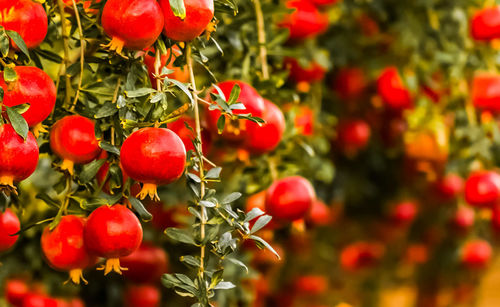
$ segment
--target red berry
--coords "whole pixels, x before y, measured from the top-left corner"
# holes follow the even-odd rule
[[[465,199],[470,206],[481,207],[491,207],[497,203],[500,199],[500,175],[493,171],[479,171],[471,174],[468,178],[465,183]]]
[[[475,40],[484,41],[500,38],[500,5],[495,7],[485,8],[476,12],[472,17],[470,27],[472,36]]]
[[[266,122],[261,126],[256,123],[247,123],[247,138],[245,144],[247,149],[251,152],[259,154],[272,151],[277,147],[281,140],[285,129],[285,119],[283,114],[279,107],[267,100],[264,100],[265,104],[265,109],[261,117]]]
[[[322,201],[318,199],[314,201],[308,215],[307,220],[309,222],[313,225],[316,226],[324,226],[328,225],[332,222],[333,218],[332,215],[331,208],[328,206]]]
[[[307,275],[296,278],[293,284],[293,289],[296,294],[303,295],[310,295],[315,296],[320,295],[324,293],[328,290],[328,281],[325,276],[319,275]]]
[[[185,83],[189,81],[189,72],[187,66],[181,67],[174,66],[174,60],[183,53],[175,46],[171,47],[173,48],[168,49],[166,54],[161,54],[160,58],[160,62],[159,73],[161,74],[163,66],[169,70],[173,70],[173,72],[165,76],[163,75],[160,77],[167,77]],[[154,77],[155,71],[155,52],[154,48],[150,48],[145,54],[144,59],[144,63],[147,67],[152,86],[156,89],[156,78]],[[173,50],[173,55],[170,54]],[[167,60],[169,62],[167,65]]]
[[[28,48],[35,48],[41,44],[45,38],[48,28],[48,21],[46,12],[41,4],[31,0],[18,0],[14,1],[10,0],[0,0],[0,25],[4,27],[7,30],[11,30],[16,32],[21,36]]]
[[[164,18],[157,0],[108,0],[104,6],[101,21],[104,32],[113,39],[110,44],[110,49],[121,53],[123,47],[135,50],[142,50],[149,47],[154,43],[161,33],[164,23]]]
[[[343,248],[340,255],[340,262],[343,269],[349,271],[356,271],[360,269],[369,268],[375,266],[379,262],[383,255],[385,251],[384,246],[378,243],[372,242],[364,242],[363,241],[359,242],[353,243]]]
[[[493,74],[487,73],[478,73],[474,78],[472,82],[472,100],[474,107],[482,110],[489,111],[496,113],[500,112],[500,105],[498,102],[500,99],[500,75]]]
[[[79,284],[81,279],[87,283],[82,274],[82,270],[94,264],[96,259],[88,253],[85,247],[83,233],[86,219],[72,215],[68,215],[63,217],[58,225],[52,231],[48,225],[44,230],[41,239],[41,246],[45,257],[51,267],[59,270],[68,271],[72,282]]]
[[[466,242],[462,248],[461,257],[461,264],[470,269],[478,269],[483,268],[487,266],[492,256],[492,250],[491,246],[486,240],[477,239]]]
[[[11,124],[2,124],[0,128],[0,185],[13,186],[13,182],[18,182],[23,180],[30,176],[35,170],[37,166],[39,155],[39,149],[35,138],[31,132],[29,132],[25,141],[15,131]]]
[[[25,280],[19,279],[10,279],[6,281],[5,288],[5,297],[8,303],[12,304],[14,306],[21,306],[24,299],[29,292],[29,288]]]
[[[160,306],[161,297],[161,293],[156,286],[148,285],[132,285],[127,287],[124,299],[125,305],[127,307],[156,307]]]
[[[440,199],[447,201],[452,200],[456,198],[462,193],[464,185],[464,180],[458,174],[450,173],[439,179],[435,184],[435,189],[436,193]]]
[[[73,174],[74,164],[86,164],[96,159],[102,152],[95,134],[95,129],[94,122],[87,118],[77,115],[71,116],[67,116],[57,121],[52,127],[50,133],[50,145],[53,152],[63,160],[61,167],[63,170],[67,170],[70,174]]]
[[[23,300],[22,307],[58,307],[58,303],[57,300],[47,296],[48,295],[33,293],[29,293]]]
[[[392,207],[390,215],[392,220],[399,225],[406,225],[412,222],[417,214],[418,210],[417,205],[414,201],[401,201]]]
[[[451,223],[454,228],[460,231],[466,231],[473,227],[475,219],[475,212],[472,208],[464,206],[460,206],[455,213],[451,220]]]
[[[274,218],[281,220],[293,221],[305,217],[315,200],[315,193],[313,187],[307,179],[299,176],[291,176],[276,181],[268,188],[266,196],[266,211]]]
[[[377,81],[377,87],[378,93],[381,97],[388,108],[392,110],[399,111],[404,109],[408,109],[413,107],[413,103],[411,95],[409,91],[406,87],[402,80],[396,67],[388,67],[383,70],[380,75]]]
[[[339,123],[337,130],[337,136],[339,144],[345,153],[350,155],[355,154],[359,151],[363,149],[367,146],[370,139],[371,133],[371,128],[364,120],[360,119],[350,119],[348,120],[344,120]]]
[[[179,179],[184,171],[186,163],[186,150],[182,141],[175,133],[168,129],[162,128],[143,128],[132,133],[124,142],[121,149],[121,163],[125,172],[133,179],[143,183],[143,188],[139,195],[142,200],[148,195],[153,199],[159,199],[156,191],[157,185],[166,185]]]
[[[168,128],[174,132],[179,136],[183,143],[187,151],[191,150],[195,150],[192,140],[196,137],[195,128],[195,123],[194,119],[186,116],[182,116],[177,120],[173,122],[168,124]],[[206,130],[202,130],[202,150],[205,154],[209,152],[211,147],[212,142],[210,133]],[[187,123],[193,130],[186,127]]]
[[[325,68],[319,64],[313,61],[308,63],[307,66],[302,66],[296,58],[286,57],[284,61],[284,65],[289,71],[289,79],[296,83],[305,82],[310,83],[319,82],[323,80],[325,76],[326,72]]]
[[[162,248],[154,246],[151,243],[143,242],[137,250],[125,257],[120,258],[120,263],[129,270],[123,272],[124,277],[136,283],[156,283],[160,282],[162,275],[166,273],[168,268],[168,258],[166,253]]]
[[[214,0],[184,0],[184,4],[186,12],[185,19],[175,16],[171,8],[169,0],[160,0],[160,4],[165,18],[163,33],[169,38],[173,40],[185,42],[191,41],[203,33],[211,21],[214,15]]]
[[[328,17],[325,13],[321,13],[316,7],[307,0],[290,0],[286,2],[287,8],[292,8],[296,10],[287,16],[281,21],[280,26],[289,29],[290,33],[289,39],[292,41],[300,41],[309,38],[313,38],[326,31],[328,24]]]
[[[334,79],[332,87],[336,92],[341,99],[346,100],[355,99],[360,97],[363,93],[367,86],[367,82],[364,71],[359,68],[353,67],[351,68],[344,68],[339,71]]]
[[[111,206],[102,206],[93,211],[90,215],[84,228],[84,240],[86,248],[97,256],[107,258],[105,269],[105,276],[112,270],[121,274],[119,258],[127,256],[134,252],[141,245],[143,232],[142,227],[138,219],[127,207],[118,204]]]

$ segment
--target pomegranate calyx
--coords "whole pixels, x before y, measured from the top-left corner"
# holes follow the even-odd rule
[[[112,271],[113,271],[121,275],[122,275],[122,271],[125,271],[129,269],[120,266],[120,259],[118,258],[109,258],[111,259],[107,259],[105,265],[103,265],[97,268],[97,270],[104,270],[104,274],[105,276],[111,272]]]
[[[160,199],[157,193],[157,185],[155,184],[148,183],[144,183],[142,189],[138,195],[137,193],[137,197],[142,200],[145,199],[148,195],[152,200],[156,201],[160,201]]]
[[[61,171],[63,171],[68,172],[71,176],[74,175],[74,162],[70,160],[66,159],[64,159],[59,167]]]
[[[128,59],[129,58],[122,54],[123,49],[125,42],[121,39],[115,36],[114,36],[111,41],[107,44],[105,45],[100,45],[105,48],[109,48],[110,51],[115,51],[117,54],[126,59]]]
[[[46,133],[50,132],[41,124],[43,123],[39,123],[32,127],[32,132],[36,139],[37,138],[38,138],[41,132],[42,133]]]
[[[79,285],[81,281],[86,285],[88,284],[88,281],[83,277],[83,273],[82,269],[74,269],[69,271],[69,279],[64,282],[64,284],[68,284],[66,283],[71,282],[74,284]]]

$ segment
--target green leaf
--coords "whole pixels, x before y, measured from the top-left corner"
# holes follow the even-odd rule
[[[188,244],[195,245],[196,245],[195,241],[194,240],[190,234],[183,230],[175,228],[168,228],[165,230],[165,234],[172,239],[176,241]]]
[[[120,149],[117,147],[106,142],[102,141],[98,143],[100,147],[101,148],[106,151],[114,154],[118,156],[120,156]]]
[[[261,209],[257,208],[253,208],[250,212],[248,212],[245,219],[244,218],[244,222],[248,222],[254,219],[255,218],[265,214]]]
[[[8,107],[4,105],[5,108],[11,124],[18,135],[22,137],[25,141],[26,140],[29,130],[28,124],[24,118],[12,108]]]
[[[91,162],[83,166],[83,167],[82,171],[79,176],[79,181],[84,184],[90,182],[94,177],[95,179],[96,175],[101,167],[103,166],[106,161],[106,159],[99,159]]]
[[[229,282],[221,281],[213,288],[216,290],[221,290],[232,289],[236,287],[233,283]]]
[[[223,130],[224,130],[225,124],[226,119],[224,115],[221,115],[218,120],[217,123],[218,133],[221,134],[222,134]]]
[[[193,256],[189,255],[184,255],[186,256],[182,256],[179,258],[181,262],[185,263],[185,264],[190,266],[192,267],[199,268],[201,264],[199,259]]]
[[[222,281],[224,270],[225,269],[219,269],[213,273],[211,282],[209,288],[211,289],[215,287],[218,283]]]
[[[185,84],[174,79],[168,79],[168,82],[170,82],[177,86],[180,89],[187,95],[190,100],[191,104],[194,104],[194,99],[192,94]]]
[[[255,233],[267,225],[272,219],[272,217],[268,215],[263,215],[265,216],[261,216],[255,223],[251,230],[251,234]]]
[[[253,235],[252,234],[249,238],[255,241],[260,248],[266,248],[276,255],[277,259],[281,259],[279,255],[269,243],[268,243],[263,239],[257,236]]]
[[[141,219],[145,222],[151,221],[153,217],[146,209],[141,201],[134,197],[129,197],[128,199],[130,202],[132,206],[139,215]]]
[[[222,200],[222,204],[229,204],[239,199],[242,195],[240,192],[234,192],[228,195]]]
[[[187,173],[187,175],[189,178],[197,183],[201,183],[201,179],[195,174],[191,173]]]
[[[8,55],[9,49],[9,38],[6,34],[5,31],[1,31],[0,34],[0,53],[1,53],[3,57],[6,57]]]
[[[229,99],[227,102],[230,105],[237,102],[238,99],[240,94],[241,90],[240,86],[237,84],[235,84],[231,91]]]
[[[13,68],[8,66],[5,66],[3,71],[4,79],[7,82],[13,82],[17,80],[17,74]]]
[[[205,200],[201,200],[203,201],[200,201],[200,205],[204,207],[211,208],[216,207],[216,204],[210,201]]]
[[[184,3],[184,0],[169,0],[170,5],[174,16],[178,17],[183,20],[186,18],[186,11]]]
[[[110,102],[107,102],[101,107],[99,109],[96,113],[94,117],[97,119],[108,117],[112,116],[113,115],[118,112],[118,109],[116,105]]]
[[[130,98],[133,98],[145,96],[153,93],[158,92],[154,89],[150,88],[141,88],[136,90],[130,91],[125,91],[126,96]]]
[[[7,30],[6,32],[7,34],[17,46],[28,58],[29,59],[30,57],[28,49],[24,41],[20,35],[16,32],[15,31]]]
[[[249,270],[247,266],[241,261],[237,259],[233,258],[225,258],[227,261],[232,262],[232,263],[244,268],[245,269],[248,274],[249,272]]]
[[[220,176],[220,172],[221,174],[222,168],[220,167],[215,167],[211,169],[206,173],[205,178],[210,179],[218,179]]]

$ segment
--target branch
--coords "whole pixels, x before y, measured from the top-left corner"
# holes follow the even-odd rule
[[[267,59],[266,36],[264,19],[261,5],[260,0],[254,0],[254,4],[256,16],[257,28],[258,33],[259,53],[260,59],[263,78],[265,80],[269,80],[269,69]]]
[[[76,4],[75,0],[72,0],[73,7],[75,14],[77,22],[80,38],[80,74],[79,78],[77,91],[75,95],[75,97],[71,106],[70,111],[73,111],[75,107],[79,97],[81,90],[81,88],[83,81],[84,66],[85,56],[86,41],[85,41],[82,27],[79,13]]]
[[[61,18],[61,22],[62,34],[64,50],[64,57],[63,61],[64,65],[64,68],[61,74],[64,74],[66,81],[66,94],[64,102],[64,106],[68,107],[70,104],[70,94],[71,84],[69,76],[66,73],[68,68],[68,64],[70,53],[67,33],[68,33],[65,19],[64,4],[61,0],[57,0],[57,4],[59,9],[59,13]]]

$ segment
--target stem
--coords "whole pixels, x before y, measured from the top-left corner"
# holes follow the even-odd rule
[[[79,13],[76,4],[75,0],[72,0],[73,7],[75,14],[77,22],[80,38],[80,74],[79,78],[77,91],[74,99],[70,109],[71,113],[73,111],[75,107],[79,97],[83,80],[84,65],[85,57],[85,53],[86,41],[85,41],[82,27]]]
[[[62,34],[64,50],[64,57],[63,61],[64,65],[64,68],[62,72],[65,76],[66,82],[66,94],[64,102],[64,106],[67,107],[70,105],[70,93],[71,85],[69,76],[66,73],[68,68],[68,64],[70,52],[69,48],[68,37],[67,33],[68,33],[66,24],[65,19],[64,4],[61,0],[57,0],[57,4],[59,9],[59,13],[61,18],[61,22]]]
[[[156,84],[156,89],[161,92],[162,90],[160,75],[161,57],[159,48],[156,48],[155,55],[155,61],[154,65]]]
[[[259,53],[260,59],[263,78],[265,80],[269,79],[269,69],[267,59],[266,37],[265,28],[264,18],[263,14],[260,0],[254,0],[255,11],[256,15],[257,28],[258,32]]]

